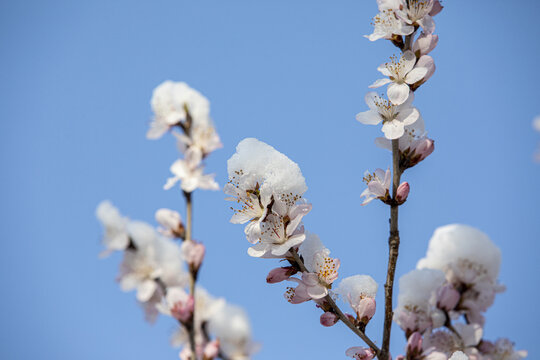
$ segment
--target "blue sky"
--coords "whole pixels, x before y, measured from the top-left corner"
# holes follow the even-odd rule
[[[178,352],[167,344],[175,324],[163,318],[154,326],[147,325],[133,295],[120,292],[114,280],[120,257],[99,260],[101,230],[93,212],[101,199],[110,199],[130,218],[152,221],[155,209],[169,207],[184,211],[180,190],[161,190],[171,164],[178,156],[171,136],[153,143],[144,137],[151,115],[149,103],[152,89],[166,79],[185,81],[211,99],[213,117],[225,147],[208,158],[207,167],[222,185],[226,182],[226,161],[241,138],[256,137],[273,145],[300,165],[309,187],[306,197],[313,203],[313,211],[304,219],[307,230],[315,232],[342,262],[341,276],[367,272],[382,284],[385,272],[388,208],[378,203],[360,207],[363,171],[390,164],[390,153],[373,146],[380,129],[357,124],[353,115],[367,109],[363,99],[369,84],[379,77],[376,67],[397,51],[387,42],[371,43],[361,36],[371,31],[370,20],[376,12],[375,1],[217,1],[26,1],[0,3],[0,96],[0,146],[3,244],[0,259],[1,298],[0,357],[4,359],[175,359]],[[538,1],[446,1],[444,11],[435,18],[440,41],[433,55],[438,69],[430,81],[417,92],[415,101],[437,146],[433,155],[404,176],[411,185],[411,193],[399,216],[402,240],[397,276],[409,271],[424,254],[434,228],[453,222],[467,223],[486,232],[504,253],[500,279],[507,287],[487,314],[486,338],[509,337],[533,359],[540,357],[537,347],[538,310],[539,192],[540,166],[531,160],[540,138],[531,128],[531,120],[540,113],[538,97],[540,43],[537,23]],[[267,285],[263,279],[276,262],[249,258],[241,227],[228,223],[230,212],[221,192],[195,192],[195,236],[209,247],[200,282],[212,293],[246,308],[252,320],[255,338],[264,346],[255,359],[343,358],[346,347],[362,344],[342,326],[323,328],[318,323],[319,312],[312,304],[290,305],[283,300],[284,285]],[[380,341],[382,317],[380,310],[368,328],[369,336]],[[402,351],[403,339],[395,326],[392,351],[395,357]],[[381,288],[378,299],[382,310]]]

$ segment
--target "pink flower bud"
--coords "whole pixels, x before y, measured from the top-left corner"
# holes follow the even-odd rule
[[[399,204],[403,204],[407,199],[410,189],[408,182],[404,182],[400,184],[397,190],[396,199],[396,200],[398,203]]]
[[[365,324],[367,324],[374,315],[376,310],[376,303],[374,299],[370,297],[364,297],[359,301],[357,306],[355,308],[356,311],[358,316],[358,319]]]
[[[203,359],[206,360],[211,360],[217,357],[219,353],[219,340],[215,340],[205,345],[203,352]]]
[[[422,33],[417,39],[413,45],[413,51],[419,58],[421,55],[425,55],[432,51],[436,46],[438,42],[438,36],[434,34],[428,34]]]
[[[267,276],[266,281],[271,284],[280,282],[288,279],[298,271],[293,267],[291,266],[287,267],[283,267],[272,269]]]
[[[416,159],[415,160],[413,165],[423,160],[428,156],[434,151],[434,141],[426,137],[417,140],[412,143],[410,149]]]
[[[192,318],[194,310],[194,299],[192,295],[188,295],[185,301],[179,301],[174,304],[171,310],[171,315],[182,323],[188,323]]]
[[[441,309],[446,311],[450,311],[454,309],[458,303],[460,299],[460,293],[450,284],[446,284],[438,289],[437,294],[437,307]]]
[[[415,332],[409,336],[407,344],[407,354],[409,358],[415,358],[419,356],[422,352],[422,344],[423,340],[422,336],[419,332]]]
[[[205,247],[203,244],[192,241],[184,241],[182,245],[182,250],[186,260],[192,270],[196,272],[200,267],[204,258],[205,252]]]
[[[155,215],[156,221],[164,228],[160,229],[160,230],[163,235],[170,237],[184,238],[185,233],[185,229],[180,215],[178,212],[168,209],[163,208],[158,210],[157,210]]]
[[[326,327],[330,327],[334,325],[338,322],[339,319],[337,315],[331,312],[324,312],[320,317],[320,324]]]

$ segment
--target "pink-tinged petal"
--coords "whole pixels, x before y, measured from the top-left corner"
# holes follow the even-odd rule
[[[157,287],[155,281],[151,280],[147,280],[137,286],[137,294],[136,296],[138,301],[142,302],[146,302],[147,301],[151,298],[155,291]]]
[[[433,5],[431,11],[430,10],[429,15],[433,17],[434,16],[441,12],[443,8],[439,0],[434,0],[433,3]]]
[[[383,185],[387,190],[388,188],[389,190],[392,179],[392,175],[390,169],[387,169],[385,173],[385,175]]]
[[[320,299],[324,297],[328,294],[328,289],[322,285],[318,284],[317,285],[308,287],[307,288],[308,295],[313,299]]]
[[[301,276],[302,276],[302,281],[305,285],[310,286],[314,286],[318,284],[319,282],[319,278],[317,274],[315,273],[303,272]]]
[[[423,78],[422,82],[426,81],[432,76],[436,69],[434,61],[432,57],[428,55],[422,55],[418,61],[417,66],[427,68],[428,70],[426,74]]]
[[[386,171],[382,169],[378,168],[374,171],[375,176],[376,176],[381,180],[379,181],[384,181],[386,175]]]
[[[368,184],[368,188],[371,194],[372,194],[377,197],[380,197],[385,195],[386,193],[386,189],[384,189],[381,183],[376,181],[373,181]]]
[[[413,46],[413,51],[416,55],[418,53],[421,55],[425,55],[429,53],[437,46],[438,40],[438,35],[432,34],[428,34],[422,33],[415,42]]]
[[[410,90],[408,85],[404,83],[400,84],[395,83],[391,83],[388,87],[387,92],[388,97],[393,104],[398,105],[402,104],[406,101],[409,96],[409,90]]]
[[[428,69],[423,67],[416,67],[408,73],[404,79],[407,84],[413,84],[419,81],[424,78],[424,76],[428,73]]]
[[[418,21],[418,23],[422,28],[424,33],[425,32],[427,34],[431,34],[434,32],[435,28],[435,23],[430,15],[425,15],[422,19]]]
[[[403,125],[408,125],[412,124],[417,121],[420,116],[419,111],[415,108],[406,108],[399,112],[395,119],[403,123]]]
[[[274,283],[278,283],[288,279],[297,272],[296,268],[292,267],[293,266],[289,266],[287,267],[283,267],[272,269],[267,276],[266,280],[267,282],[272,284]]]
[[[369,88],[377,88],[385,85],[391,82],[392,81],[388,78],[382,78],[384,79],[379,79],[374,82],[373,84],[369,85]]]
[[[312,208],[312,204],[299,204],[301,205],[296,205],[292,211],[291,212],[290,216],[291,218],[295,218],[298,216],[302,216],[302,217],[306,215],[310,212]]]
[[[402,122],[393,120],[395,121],[387,122],[383,125],[382,130],[384,133],[386,138],[391,139],[391,140],[400,138],[404,133],[404,126]]]
[[[356,116],[356,120],[363,124],[370,125],[375,125],[379,124],[382,120],[380,114],[375,110],[367,110],[369,111],[358,113]],[[407,88],[408,90],[408,85]]]
[[[412,51],[411,50],[407,50],[402,56],[400,63],[403,65],[400,70],[400,76],[403,77],[413,69],[415,65],[416,61],[416,57]]]

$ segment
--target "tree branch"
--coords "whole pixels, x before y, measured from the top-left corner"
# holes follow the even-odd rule
[[[371,348],[379,355],[380,350],[368,336],[362,331],[354,325],[338,306],[329,294],[322,299],[325,301],[331,306],[333,311],[344,324],[348,327],[358,336]],[[302,272],[309,272],[305,266],[302,260],[295,249],[291,249],[290,252],[293,256],[294,260]]]

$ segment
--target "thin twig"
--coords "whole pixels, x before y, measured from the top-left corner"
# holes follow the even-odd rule
[[[401,176],[400,159],[399,138],[392,140],[392,158],[393,170],[392,201],[390,205],[390,233],[388,241],[389,249],[389,256],[386,282],[384,286],[385,292],[385,312],[383,332],[383,339],[380,359],[385,360],[389,358],[389,353],[391,330],[393,318],[393,293],[394,281],[400,242],[398,219],[399,206],[396,200],[397,190],[399,186]],[[405,37],[404,45],[402,51],[404,52],[411,49],[415,33],[414,31],[412,34]]]
[[[186,230],[185,237],[184,241],[192,241],[192,193],[184,191],[183,193],[186,203]],[[192,317],[193,321],[191,323],[192,325],[187,328],[189,336],[189,340],[192,353],[191,360],[197,360],[196,352],[195,329],[195,322],[196,302],[194,301],[194,305]],[[195,300],[195,290],[196,276],[193,271],[190,271],[190,293],[193,298]]]
[[[369,337],[352,323],[349,319],[342,311],[329,294],[322,299],[325,301],[331,306],[334,312],[344,324],[348,327],[358,336],[371,348],[379,355],[380,350]],[[302,272],[309,272],[305,266],[302,260],[295,249],[291,249],[290,252],[293,256],[296,263],[299,267]]]

